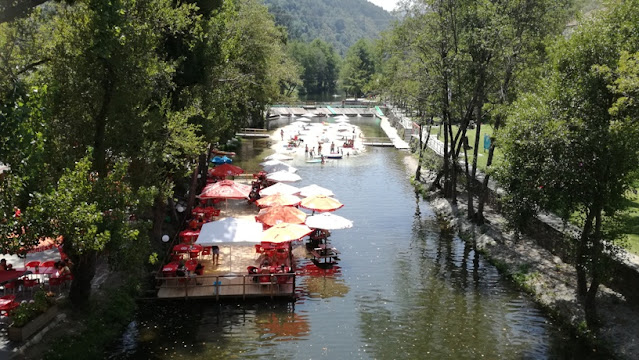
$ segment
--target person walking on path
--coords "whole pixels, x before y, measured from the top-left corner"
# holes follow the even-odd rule
[[[283,142],[284,137],[284,133],[283,129],[280,130],[281,139]]]

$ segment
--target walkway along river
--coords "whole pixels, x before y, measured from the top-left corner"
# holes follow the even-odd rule
[[[352,220],[355,226],[351,229],[332,232],[332,243],[341,250],[340,267],[335,274],[325,276],[305,275],[297,277],[297,301],[289,303],[216,303],[209,301],[184,301],[144,303],[136,320],[110,355],[113,359],[327,359],[478,359],[532,359],[555,358],[595,359],[601,356],[559,328],[526,296],[501,279],[496,269],[485,261],[469,246],[452,234],[442,230],[428,203],[419,199],[408,181],[402,158],[408,154],[388,148],[369,148],[364,154],[322,164],[306,164],[301,158],[292,161],[302,179],[296,186],[315,184],[331,189],[345,206],[336,213]],[[236,164],[250,169],[267,154],[265,141],[244,141]],[[304,268],[309,262],[303,259],[298,266]]]

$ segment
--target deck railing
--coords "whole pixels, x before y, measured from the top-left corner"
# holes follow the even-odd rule
[[[164,298],[187,298],[204,297],[209,298],[213,297],[217,300],[226,297],[240,297],[245,300],[248,297],[295,297],[295,289],[296,273],[274,273],[272,274],[248,274],[240,275],[236,274],[222,275],[200,275],[193,277],[173,277],[157,276],[157,289],[184,289],[184,296],[173,296]],[[202,295],[201,289],[207,289],[214,288],[210,295]],[[241,277],[241,282],[224,282],[220,280],[229,279],[234,280]],[[258,288],[264,289],[266,286],[268,293],[253,291],[249,291]],[[238,291],[221,291],[222,288],[234,288]],[[259,281],[268,276],[270,281],[266,282]],[[286,288],[290,285],[290,289]]]

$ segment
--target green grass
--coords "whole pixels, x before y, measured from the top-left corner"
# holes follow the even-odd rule
[[[479,148],[477,164],[478,168],[482,171],[486,172],[486,165],[488,157],[488,150],[483,150],[484,139],[484,135],[493,136],[493,130],[492,126],[484,124],[481,128],[481,132],[479,142]],[[466,135],[469,141],[469,144],[473,149],[469,149],[468,154],[468,158],[469,164],[472,164],[473,158],[473,153],[475,145],[476,128],[472,129],[467,129]],[[502,157],[499,147],[496,147],[493,160],[493,166],[499,163]],[[436,135],[440,132],[440,127],[431,127],[431,134]],[[453,135],[454,137],[458,129],[458,126],[453,126]],[[443,133],[439,136],[439,140],[443,141],[444,137]],[[463,152],[460,152],[460,159],[463,159]]]

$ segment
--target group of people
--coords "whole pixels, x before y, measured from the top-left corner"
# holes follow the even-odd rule
[[[197,281],[197,276],[200,276],[204,274],[204,267],[199,261],[192,273],[186,268],[184,260],[181,260],[178,265],[178,267],[176,271],[176,276],[179,277],[188,277],[195,280],[196,285],[202,285],[202,283]]]

